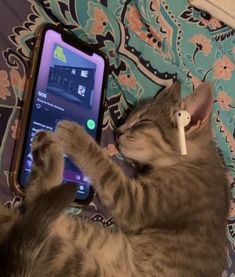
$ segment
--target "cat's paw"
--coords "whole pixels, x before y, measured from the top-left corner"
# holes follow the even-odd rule
[[[57,138],[52,132],[44,131],[37,133],[34,137],[32,144],[32,152],[33,158],[34,168],[38,168],[38,170],[46,172],[47,170],[49,171],[53,170],[53,167],[57,168],[57,166],[53,166],[59,163],[63,163],[63,153]]]
[[[80,151],[85,143],[86,143],[88,136],[83,127],[76,123],[69,121],[60,121],[57,126],[55,132],[55,134],[59,140],[64,149],[64,153],[68,155],[72,155],[75,151]]]
[[[62,148],[56,136],[51,132],[44,131],[37,133],[34,137],[32,144],[32,152],[33,160],[32,169],[31,173],[29,177],[29,181],[30,185],[27,191],[27,198],[29,199],[41,191],[49,189],[52,187],[56,186],[62,182],[63,178],[64,162],[64,158]]]
[[[53,133],[48,131],[39,131],[38,134],[37,132],[33,138],[32,145],[32,151],[35,151],[41,149],[44,145],[48,145],[54,143],[55,141],[55,137]]]

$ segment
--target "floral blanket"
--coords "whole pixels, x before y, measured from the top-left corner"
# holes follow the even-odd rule
[[[16,1],[1,1],[0,36],[0,135],[0,197],[8,206],[13,206],[20,202],[20,198],[10,191],[8,177],[14,146],[17,139],[17,130],[20,112],[23,105],[24,93],[25,73],[29,63],[29,55],[33,45],[34,32],[37,26],[46,22],[63,25],[78,37],[94,45],[100,49],[108,56],[110,65],[107,92],[104,110],[102,145],[107,155],[121,165],[127,174],[132,174],[131,168],[122,160],[115,146],[113,131],[113,127],[121,124],[129,110],[136,106],[138,102],[146,98],[151,98],[164,87],[170,85],[176,79],[181,80],[184,96],[188,94],[202,81],[206,80],[212,82],[214,86],[214,102],[213,125],[217,143],[223,154],[225,162],[229,170],[228,177],[232,192],[231,206],[227,230],[230,243],[227,250],[228,266],[224,272],[224,276],[235,277],[235,138],[235,31],[213,17],[190,6],[186,0],[92,0],[88,1],[84,0],[20,0]],[[106,226],[113,226],[113,220],[101,205],[97,195],[92,204],[81,212]],[[73,213],[81,213],[79,209],[73,207]]]

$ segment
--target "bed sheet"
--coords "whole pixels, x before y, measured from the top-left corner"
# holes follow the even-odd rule
[[[0,199],[10,206],[16,205],[22,200],[10,191],[8,177],[12,155],[17,135],[17,130],[20,112],[23,104],[24,94],[25,73],[29,63],[29,55],[33,45],[34,32],[38,25],[48,22],[64,25],[80,38],[94,45],[100,49],[108,56],[110,65],[104,115],[102,139],[101,144],[108,156],[120,165],[126,173],[130,175],[134,174],[132,168],[122,160],[115,145],[113,127],[118,126],[124,121],[129,111],[144,99],[150,98],[177,79],[181,80],[184,97],[190,92],[202,81],[208,80],[214,84],[214,101],[213,124],[216,140],[229,170],[228,177],[232,192],[231,206],[227,229],[230,242],[228,250],[228,266],[224,272],[224,276],[235,276],[235,165],[235,128],[235,100],[235,31],[213,17],[190,6],[186,0],[175,1],[171,0],[92,0],[88,1],[80,0],[43,0],[33,1],[19,0],[15,2],[3,0],[0,3],[1,14],[0,23],[0,49],[1,53],[0,66],[0,166]],[[76,208],[72,208],[72,212],[90,217],[106,226],[113,226],[113,221],[108,212],[102,207],[97,195],[91,205],[82,211]]]

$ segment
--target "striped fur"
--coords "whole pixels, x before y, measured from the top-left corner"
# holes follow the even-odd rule
[[[55,276],[108,277],[116,276],[135,277],[143,276],[170,277],[220,277],[225,264],[225,253],[226,237],[225,230],[229,201],[229,191],[226,180],[226,172],[214,145],[209,118],[205,124],[196,124],[187,131],[188,156],[184,157],[178,155],[178,137],[173,115],[176,109],[185,108],[196,99],[195,92],[192,97],[181,101],[179,97],[179,87],[177,83],[171,88],[163,92],[155,99],[134,111],[119,130],[119,148],[123,155],[140,169],[134,178],[127,177],[118,166],[111,161],[81,126],[71,122],[63,121],[58,125],[55,134],[44,132],[36,137],[33,145],[34,165],[30,180],[30,185],[26,199],[27,208],[25,213],[14,217],[7,226],[8,230],[0,239],[0,276],[19,277]],[[104,229],[84,218],[64,216],[63,212],[72,200],[73,186],[66,188],[59,186],[62,179],[63,159],[63,152],[70,156],[77,165],[89,176],[103,203],[110,211],[119,227],[115,230]]]

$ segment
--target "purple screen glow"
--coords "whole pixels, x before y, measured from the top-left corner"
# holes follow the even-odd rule
[[[97,127],[101,100],[102,86],[105,64],[103,58],[94,53],[91,57],[63,41],[60,34],[52,30],[48,30],[45,35],[40,64],[32,103],[23,156],[23,166],[20,175],[21,185],[26,186],[28,176],[31,170],[32,163],[31,144],[34,135],[41,130],[46,130],[53,131],[60,120],[69,120],[77,122],[85,127],[88,133],[96,139],[97,133]],[[89,193],[90,182],[87,176],[84,176],[80,170],[65,156],[64,182],[72,181],[78,184],[77,199],[86,199]]]

